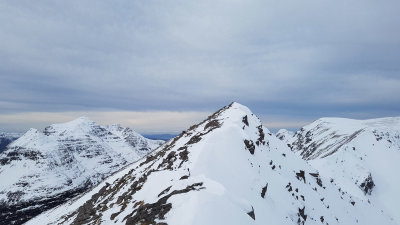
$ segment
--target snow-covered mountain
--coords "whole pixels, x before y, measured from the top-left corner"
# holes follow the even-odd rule
[[[23,135],[19,133],[14,133],[0,132],[0,153],[5,149],[7,145],[11,143],[13,141],[19,138],[19,137]]]
[[[292,150],[299,155],[326,177],[331,177],[337,185],[341,187],[342,191],[346,192],[372,204],[380,207],[387,212],[400,224],[400,209],[399,205],[400,199],[398,192],[400,185],[400,163],[400,117],[393,117],[389,118],[385,118],[366,120],[357,120],[338,118],[322,118],[304,127],[294,135],[286,138],[287,143],[291,143]]]
[[[117,125],[106,127],[101,126],[87,118],[83,117],[70,122],[61,124],[55,124],[45,128],[43,132],[31,129],[21,137],[9,145],[0,155],[0,224],[20,224],[45,210],[54,207],[87,190],[100,182],[106,177],[144,156],[162,144],[162,141],[155,141],[147,139],[130,129]]]
[[[218,111],[202,122],[191,127],[146,157],[111,176],[89,192],[62,205],[46,212],[30,220],[27,224],[169,224],[177,225],[204,224],[361,224],[395,224],[387,213],[364,199],[345,192],[331,180],[323,176],[300,157],[292,152],[286,143],[273,136],[267,128],[263,127],[260,121],[248,108],[237,103],[233,103]]]
[[[290,143],[290,141],[294,135],[295,133],[291,131],[284,129],[280,129],[276,134],[276,136],[277,138],[286,142]]]

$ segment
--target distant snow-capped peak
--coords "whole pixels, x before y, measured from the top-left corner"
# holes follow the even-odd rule
[[[285,129],[281,129],[275,134],[277,138],[284,141],[289,141],[290,143],[290,140],[294,137],[295,133],[291,131]]]
[[[163,143],[162,141],[154,141],[145,138],[129,128],[120,128],[121,132],[108,127],[99,125],[86,117],[81,117],[70,122],[50,125],[42,131],[31,129],[11,144],[0,155],[0,224],[14,223],[19,224],[41,212],[62,203],[99,183],[106,177],[149,153]]]

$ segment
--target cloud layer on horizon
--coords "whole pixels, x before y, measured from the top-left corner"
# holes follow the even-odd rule
[[[0,4],[0,20],[5,22],[0,24],[0,115],[36,112],[96,111],[186,111],[195,112],[213,111],[233,101],[237,101],[248,106],[263,118],[275,118],[281,122],[290,121],[309,121],[322,116],[338,116],[364,118],[400,115],[400,26],[399,1],[378,2],[374,1],[323,1],[309,0],[300,2],[284,1],[205,1],[198,2],[180,1],[74,1],[10,1]]]
[[[4,114],[0,117],[0,123],[1,131],[24,132],[29,128],[34,128],[42,130],[51,124],[68,122],[82,116],[86,117],[102,125],[106,125],[119,124],[126,127],[130,127],[143,134],[177,134],[184,130],[188,129],[192,125],[202,121],[214,112],[192,112],[188,111],[184,112],[168,111],[148,111],[144,112],[136,111],[105,111],[101,112],[97,111],[86,112],[78,111],[74,112],[31,112]],[[309,121],[303,121],[295,119],[287,120],[282,120],[281,118],[267,117],[262,119],[264,125],[273,132],[283,128],[295,129],[303,126],[309,123]]]
[[[134,128],[137,132],[145,134],[160,133],[165,133],[176,134],[186,129],[194,123],[198,123],[208,116],[209,112],[184,112],[162,111],[150,111],[146,112],[132,111],[106,111],[100,112],[96,111],[86,112],[77,111],[73,112],[30,112],[7,114],[0,115],[0,126],[7,131],[12,131],[25,132],[29,128],[43,129],[51,124],[68,122],[83,116],[88,118],[102,125],[106,125],[119,124],[126,127]]]

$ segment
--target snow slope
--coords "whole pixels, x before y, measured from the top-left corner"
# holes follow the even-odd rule
[[[45,210],[60,204],[99,183],[106,177],[147,154],[163,143],[162,142],[145,139],[140,135],[128,128],[123,128],[117,125],[105,128],[86,118],[82,117],[70,122],[61,124],[55,124],[45,128],[43,132],[31,129],[21,137],[8,146],[6,150],[0,154],[0,224],[21,223]]]
[[[398,192],[400,185],[400,178],[399,174],[400,168],[400,128],[400,117],[393,117],[389,118],[385,118],[366,120],[357,120],[338,118],[322,118],[304,127],[293,136],[286,141],[291,142],[293,151],[305,159],[324,176],[333,178],[335,183],[339,185],[344,191],[358,197],[382,208],[387,212],[400,224],[400,208],[398,205],[400,198]]]
[[[237,103],[233,103],[218,111],[199,124],[192,126],[151,154],[110,177],[89,192],[56,208],[50,210],[27,222],[27,224],[178,224],[186,225],[195,224],[201,225],[210,224],[362,224],[395,224],[388,215],[375,206],[355,196],[342,192],[340,188],[321,175],[303,160],[292,152],[288,146],[269,132],[267,128],[263,127],[260,121],[248,108]]]

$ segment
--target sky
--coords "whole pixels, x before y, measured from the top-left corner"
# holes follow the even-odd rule
[[[51,0],[17,1],[8,0],[0,2],[0,98],[0,130],[13,131],[24,131],[31,127],[40,128],[50,124],[68,121],[80,116],[87,116],[101,124],[121,123],[143,133],[177,133],[222,107],[235,101],[247,106],[272,130],[283,128],[295,130],[321,117],[344,117],[362,119],[392,116],[400,116],[400,0],[389,0],[384,2],[372,0],[337,1],[315,0],[293,1],[280,0],[180,1],[85,0],[55,1]]]

